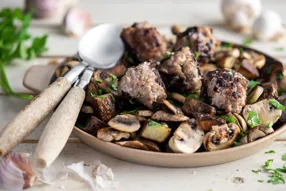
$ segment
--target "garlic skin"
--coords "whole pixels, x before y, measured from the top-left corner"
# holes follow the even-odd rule
[[[254,21],[260,14],[262,5],[260,0],[222,0],[221,5],[221,10],[225,19],[226,23],[233,29],[236,31],[240,32],[244,32],[250,29]]]
[[[2,187],[6,189],[16,190],[20,190],[32,187],[36,180],[36,176],[34,174],[27,158],[25,155],[17,153],[11,153],[6,156],[0,161],[0,187]]]
[[[91,16],[85,11],[77,8],[73,8],[69,10],[65,16],[63,24],[64,30],[64,31],[68,36],[75,37],[82,36],[88,29],[91,25]]]
[[[255,20],[255,21],[253,25],[253,36],[257,39],[263,41],[277,40],[281,37],[283,36],[283,29],[282,20],[280,16],[280,15],[273,11],[269,10],[265,11]]]

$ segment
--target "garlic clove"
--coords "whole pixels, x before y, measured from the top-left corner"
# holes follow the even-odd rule
[[[0,185],[6,189],[19,190],[20,190],[31,187],[35,183],[36,179],[36,177],[32,169],[26,156],[22,154],[16,153],[10,153],[0,161]]]
[[[264,11],[255,21],[253,25],[253,36],[259,40],[266,41],[273,40],[277,40],[283,36],[283,29],[282,20],[280,16],[280,15],[273,11],[267,10],[269,11]]]
[[[67,13],[64,18],[63,26],[64,28],[64,32],[69,36],[73,37],[82,36],[88,29],[91,25],[91,16],[86,12],[80,9],[76,8],[71,8]]]

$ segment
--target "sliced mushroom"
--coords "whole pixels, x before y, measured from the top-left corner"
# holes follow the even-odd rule
[[[172,150],[172,151],[180,153],[193,153],[197,151],[200,147],[202,144],[204,136],[204,132],[198,128],[197,124],[195,119],[191,119],[187,121],[182,123],[181,124],[176,130],[173,135],[169,140],[169,146]]]
[[[215,64],[205,64],[201,66],[200,65],[200,69],[201,71],[204,75],[210,71],[212,71],[218,68],[217,67]]]
[[[153,112],[149,110],[138,110],[137,113],[138,116],[145,117],[151,117],[153,114]]]
[[[252,58],[254,61],[254,65],[259,69],[260,69],[265,65],[266,61],[266,59],[264,55],[257,53],[253,51],[250,52]]]
[[[167,124],[163,123],[159,123],[151,120],[149,120],[145,123],[144,127],[141,132],[141,136],[147,139],[159,142],[160,143],[164,142],[167,139],[171,132],[171,128],[169,128]]]
[[[237,58],[230,56],[225,58],[224,58],[218,61],[217,62],[218,66],[222,68],[232,69],[235,63]]]
[[[247,104],[252,104],[254,103],[260,98],[264,91],[264,88],[260,86],[258,86],[248,95],[247,100]]]
[[[172,104],[167,100],[163,100],[163,103],[167,106],[169,110],[173,112],[175,114],[183,114],[182,110],[178,107],[177,107]]]
[[[96,136],[96,134],[98,130],[98,129],[103,128],[108,126],[108,125],[96,117],[95,116],[91,116],[91,117],[88,124],[86,128],[81,128],[81,129],[90,134]]]
[[[197,121],[199,128],[206,132],[210,131],[212,126],[225,124],[226,122],[222,119],[213,115],[200,113],[195,113],[193,114]]]
[[[253,111],[254,112],[257,114],[261,122],[260,124],[255,124],[258,125],[266,125],[266,126],[270,123],[275,124],[280,117],[282,113],[282,111],[273,107],[269,102],[269,100],[265,99],[263,100],[258,102],[251,105],[246,105],[244,108],[242,113],[244,118],[248,125],[253,125],[250,119],[249,118],[249,112]]]
[[[97,70],[93,75],[92,80],[98,87],[99,88],[103,90],[103,91],[107,93],[110,92],[114,94],[114,95],[118,95],[117,89],[118,87],[118,80],[116,76],[112,74],[105,70]]]
[[[256,140],[264,137],[274,132],[274,129],[272,127],[264,126],[266,125],[262,125],[255,127],[249,130],[244,137],[241,138],[239,142],[241,144],[246,144],[252,142]]]
[[[124,114],[125,116],[136,119],[140,122],[143,122],[147,120],[146,118],[138,115],[126,114]]]
[[[149,151],[161,152],[160,151],[160,149],[157,144],[149,140],[142,139],[138,140],[145,145]]]
[[[119,131],[111,128],[109,127],[107,128],[102,128],[97,131],[97,138],[101,140],[109,142],[114,141],[120,141],[122,139],[128,139],[130,137],[130,133],[122,132]]]
[[[186,99],[184,96],[178,93],[174,93],[176,92],[170,94],[172,95],[170,97],[176,101],[181,102],[179,103],[184,103]]]
[[[247,125],[246,121],[244,120],[242,116],[236,113],[233,113],[234,117],[235,116],[239,123],[242,131],[245,132],[246,132],[248,128]]]
[[[81,112],[88,114],[93,114],[94,112],[93,108],[92,107],[87,105],[83,105],[81,109]]]
[[[98,87],[97,89],[96,84],[91,81],[88,85],[86,90],[86,94],[85,101],[88,103],[92,104],[93,97],[97,94],[97,91]]]
[[[160,110],[156,112],[152,115],[151,119],[158,121],[175,122],[181,122],[185,121],[189,119],[188,117],[183,115],[184,114],[171,114],[162,110]]]
[[[241,62],[240,69],[239,67],[238,72],[242,74],[242,75],[248,79],[255,79],[259,77],[259,73],[258,69],[254,66],[253,60],[243,59]]]
[[[195,99],[191,98],[187,98],[182,108],[185,114],[188,115],[192,115],[194,113],[202,113],[215,114],[216,112],[215,108],[205,103]]]
[[[140,123],[138,119],[125,115],[117,115],[107,123],[112,128],[120,131],[127,132],[134,132],[140,129]]]
[[[137,140],[132,140],[134,141],[125,141],[115,142],[115,144],[119,144],[118,145],[126,147],[131,148],[142,150],[149,150],[147,146],[141,142]]]
[[[106,95],[95,96],[92,98],[92,102],[93,108],[96,112],[99,117],[104,121],[108,121],[116,115],[116,112],[115,99],[112,94],[104,94]]]
[[[240,128],[235,124],[234,123],[230,123],[228,124],[224,124],[220,126],[213,126],[210,132],[209,132],[205,135],[203,143],[204,143],[204,146],[207,151],[213,151],[225,149],[231,147],[238,136],[240,132]]]
[[[278,98],[278,86],[276,80],[275,82],[271,82],[263,83],[262,86],[264,89],[264,91],[260,99],[262,100],[263,99],[267,99],[274,98],[274,99]]]

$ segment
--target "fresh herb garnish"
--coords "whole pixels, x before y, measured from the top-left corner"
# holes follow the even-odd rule
[[[273,122],[269,122],[267,126],[268,128],[272,128],[273,124]]]
[[[266,152],[265,153],[265,154],[269,154],[276,153],[274,150],[270,150]]]
[[[234,45],[231,43],[223,43],[222,42],[221,47],[226,48],[230,48]]]
[[[274,169],[275,170],[271,169],[272,173],[270,176],[271,179],[267,181],[269,182],[267,183],[271,183],[275,185],[278,184],[285,184],[285,180],[283,176],[278,170]]]
[[[265,181],[263,180],[258,180],[258,182],[263,183]]]
[[[118,89],[118,87],[116,81],[117,80],[117,76],[116,76],[112,74],[110,74],[110,86],[113,90],[117,91]]]
[[[243,41],[243,44],[246,45],[250,45],[254,42],[252,41],[253,40],[247,39]]]
[[[284,91],[283,89],[279,88],[278,91],[278,96],[279,96],[283,95]]]
[[[283,79],[283,75],[280,71],[278,74],[277,72],[277,80],[282,80]]]
[[[96,78],[93,80],[97,83],[102,83],[102,80],[101,80],[97,78]]]
[[[262,123],[257,113],[253,111],[249,111],[248,113],[248,117],[247,120],[249,123],[251,128],[252,128],[261,124]]]
[[[284,47],[276,47],[272,49],[275,51],[284,51]]]
[[[98,95],[102,95],[103,91],[104,90],[100,89],[98,91]]]
[[[28,31],[32,17],[32,13],[23,14],[21,10],[18,8],[12,10],[8,8],[6,8],[0,11],[0,85],[6,94],[22,99],[26,99],[30,100],[34,97],[32,95],[17,93],[14,92],[11,87],[8,80],[5,67],[10,64],[12,60],[18,59],[22,59],[29,60],[34,58],[40,55],[47,50],[46,43],[47,39],[47,35],[42,36],[33,38]]]
[[[260,172],[261,172],[263,171],[259,169],[257,170],[252,170],[252,172],[258,174]]]
[[[240,131],[239,135],[240,137],[244,137],[245,135],[244,131]]]
[[[148,119],[148,126],[162,126],[162,124],[157,122],[150,119]]]
[[[126,111],[119,113],[122,114],[136,114],[138,112],[139,108],[137,108],[135,109],[130,111]]]
[[[135,104],[132,98],[130,99],[129,100],[130,105],[131,104]]]
[[[199,94],[190,94],[184,97],[195,99],[200,101],[203,99],[201,99]]]
[[[260,81],[256,81],[250,80],[248,83],[248,87],[251,88],[253,88],[262,83]]]
[[[282,160],[285,161],[286,161],[286,154],[285,152],[282,156]]]
[[[170,58],[168,57],[172,56],[172,52],[167,51],[165,55],[165,58]]]
[[[286,106],[283,105],[278,102],[277,100],[273,99],[269,99],[269,103],[277,109],[279,109],[283,111],[286,110]]]
[[[273,159],[270,159],[266,161],[263,167],[265,170],[270,170],[270,164],[273,163]]]
[[[285,163],[282,168],[277,168],[278,171],[284,173],[286,173],[286,163]]]
[[[235,123],[236,121],[234,117],[232,116],[225,115],[221,116],[221,118],[230,123]]]
[[[234,141],[233,145],[234,147],[239,146],[240,146],[240,143],[236,141]]]
[[[200,52],[195,52],[195,59],[198,59],[200,55]]]
[[[102,95],[98,95],[95,97],[102,99],[105,97]]]
[[[93,98],[97,95],[96,94],[95,92],[90,92],[90,97]]]

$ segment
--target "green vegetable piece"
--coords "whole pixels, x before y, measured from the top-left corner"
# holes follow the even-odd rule
[[[236,119],[232,116],[225,115],[221,116],[221,118],[230,123],[235,123],[236,121]]]
[[[90,97],[93,98],[97,95],[96,94],[95,92],[90,92]]]
[[[269,99],[269,103],[276,108],[282,110],[282,111],[286,110],[286,106],[283,105],[278,102],[277,100],[273,99]]]
[[[96,78],[93,80],[97,83],[102,83],[102,80],[101,80],[97,78]]]
[[[282,80],[284,78],[282,73],[279,72],[277,75],[277,80]]]
[[[117,87],[116,81],[117,77],[115,75],[111,74],[110,75],[110,86],[113,90],[117,91],[118,89],[118,85]]]
[[[169,58],[172,54],[172,52],[167,51],[165,55],[165,58]]]
[[[263,180],[258,180],[258,182],[263,183],[265,181]]]
[[[251,128],[253,128],[261,124],[262,123],[257,113],[253,111],[249,111],[248,113],[248,117],[247,119],[249,123]]]
[[[248,87],[251,88],[253,88],[262,83],[260,81],[256,81],[250,80],[248,83]]]
[[[148,119],[148,126],[162,126],[162,124],[157,122],[150,119]]]
[[[267,126],[268,128],[272,128],[273,124],[273,122],[269,122]]]
[[[263,167],[264,167],[265,170],[270,170],[270,168],[269,168],[272,163],[273,163],[273,159],[270,159],[266,161]]]
[[[285,161],[286,161],[286,154],[285,152],[282,156],[282,160]]]
[[[260,172],[261,172],[263,171],[259,169],[257,170],[252,170],[253,173],[258,174]]]
[[[195,59],[198,59],[200,55],[200,52],[195,52]]]
[[[221,47],[226,48],[230,48],[234,45],[231,43],[223,43],[222,42]]]
[[[250,45],[254,42],[252,41],[253,40],[247,39],[243,41],[243,44],[246,45]]]
[[[275,51],[280,51],[281,52],[285,50],[284,47],[276,47],[272,49]]]
[[[266,151],[265,154],[268,154],[277,153],[273,150],[268,150],[270,151]]]
[[[201,101],[203,100],[201,99],[199,94],[190,94],[186,96],[188,97],[186,98],[191,98]]]

